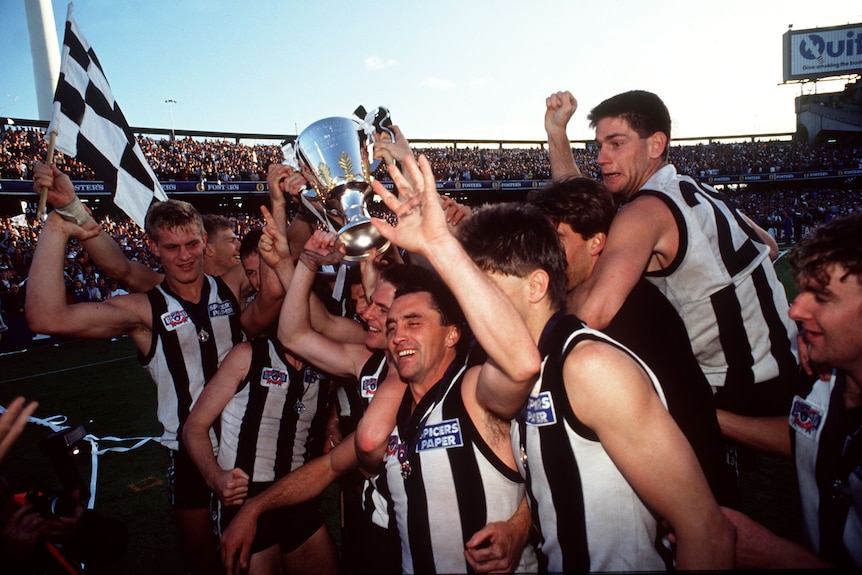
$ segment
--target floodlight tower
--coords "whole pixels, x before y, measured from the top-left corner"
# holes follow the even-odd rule
[[[51,0],[24,0],[29,32],[38,108],[39,120],[50,120],[52,113],[54,93],[59,74],[60,62],[60,54],[57,33]]]
[[[170,112],[171,128],[171,140],[175,140],[174,122],[173,109],[173,105],[178,102],[172,98],[169,98],[164,101],[169,105]]]

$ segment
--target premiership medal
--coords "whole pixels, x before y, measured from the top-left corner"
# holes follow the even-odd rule
[[[210,337],[210,334],[204,329],[202,327],[198,333],[198,338],[200,342],[205,342],[209,341]]]
[[[400,471],[403,479],[408,479],[412,473],[412,469],[408,457],[407,446],[404,442],[397,445],[397,457],[401,467]]]

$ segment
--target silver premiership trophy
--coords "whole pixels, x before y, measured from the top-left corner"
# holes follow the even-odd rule
[[[388,127],[391,123],[388,110],[379,107],[367,114],[361,106],[355,113],[365,121],[344,117],[330,117],[314,122],[300,133],[292,150],[295,160],[291,156],[290,144],[284,147],[285,163],[299,169],[314,189],[305,189],[301,197],[303,205],[329,229],[337,233],[338,241],[345,249],[345,260],[358,261],[365,259],[371,249],[376,248],[383,253],[391,243],[381,236],[371,222],[367,203],[373,195],[371,185],[373,173],[380,163],[372,160],[374,133],[387,132],[394,142],[394,135]]]

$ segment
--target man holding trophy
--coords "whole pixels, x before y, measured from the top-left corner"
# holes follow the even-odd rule
[[[381,160],[371,160],[376,133],[386,133],[393,143],[397,140],[390,127],[389,110],[378,108],[366,115],[362,123],[347,117],[333,117],[322,119],[308,126],[297,138],[293,147],[285,146],[285,162],[303,175],[310,185],[300,195],[301,204],[328,230],[337,233],[338,245],[344,250],[344,260],[359,261],[365,259],[373,248],[382,253],[391,245],[377,231],[372,224],[366,204],[373,195],[371,187],[372,175],[379,165]],[[357,113],[364,111],[361,107]]]
[[[380,141],[373,153],[366,146],[378,131],[372,121],[375,116],[380,117],[379,111],[369,115],[364,128],[358,122],[345,118],[328,118],[315,123],[299,135],[294,153],[297,160],[293,169],[303,174],[313,189],[306,189],[300,196],[302,203],[321,225],[337,235],[335,247],[344,254],[347,261],[360,261],[389,248],[389,243],[381,237],[372,223],[365,203],[371,195],[371,175],[379,162],[368,162],[369,157],[386,157],[387,163],[402,159],[412,152],[396,127],[387,130],[391,142]],[[473,536],[469,543],[469,554],[475,562],[473,568],[479,571],[496,568],[521,555],[521,549],[529,531],[529,521],[519,521],[526,513],[517,513],[518,520],[512,523],[521,534],[516,537],[502,534],[509,531],[499,525],[490,530],[487,526],[478,533],[466,533],[467,537]],[[232,565],[244,535],[237,537],[235,531],[227,540],[223,539],[223,555],[227,565]],[[446,201],[441,198],[450,224],[455,226],[466,214],[451,200]],[[455,561],[465,562],[465,544],[460,544],[455,547],[436,549],[432,553],[452,556]],[[386,436],[392,431],[395,415],[393,411],[390,422],[383,418]],[[290,162],[292,148],[286,150],[286,163]],[[337,451],[341,452],[346,446],[353,452],[353,445],[340,445]],[[522,543],[516,545],[509,544],[514,539]],[[325,486],[328,480],[314,483]],[[241,553],[239,564],[244,563]],[[491,542],[492,531],[496,539]],[[517,508],[518,500],[512,503]]]

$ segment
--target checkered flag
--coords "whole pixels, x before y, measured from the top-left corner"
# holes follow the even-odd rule
[[[77,159],[91,168],[98,178],[102,179],[109,190],[115,192],[114,202],[134,221],[143,228],[147,211],[152,202],[168,198],[155,176],[113,96],[98,59],[72,17],[72,4],[69,4],[65,31],[60,74],[55,94],[52,117],[46,136],[47,140],[52,132],[56,133],[55,148]]]

